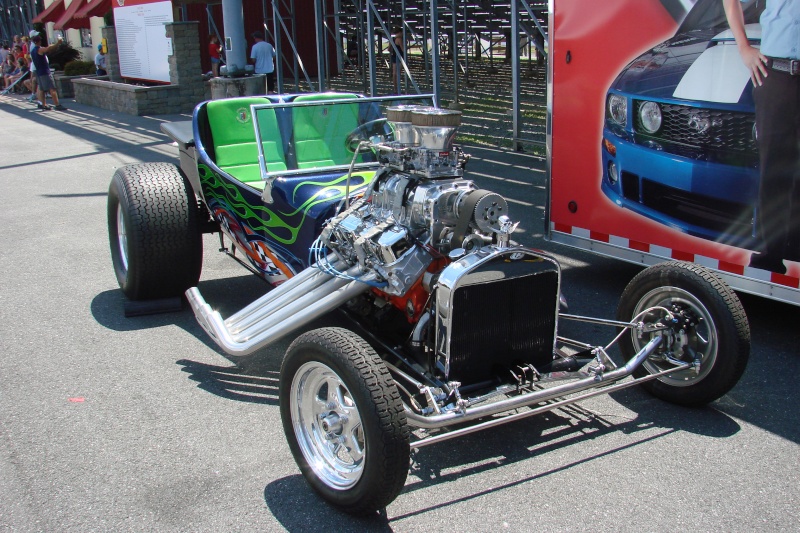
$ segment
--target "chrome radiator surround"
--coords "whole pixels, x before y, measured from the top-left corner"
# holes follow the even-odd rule
[[[555,345],[560,293],[560,267],[555,260],[539,252],[521,247],[506,247],[488,246],[459,258],[442,271],[436,289],[435,353],[437,366],[446,378],[468,383],[474,378],[486,379],[496,369],[521,364],[538,366],[551,360]],[[471,297],[469,305],[462,308]]]

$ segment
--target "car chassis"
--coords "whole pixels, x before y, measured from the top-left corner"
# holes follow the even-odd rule
[[[131,301],[170,297],[184,293],[201,326],[232,359],[245,357],[338,308],[352,320],[352,329],[326,327],[305,332],[292,342],[283,360],[280,378],[280,412],[290,450],[310,485],[328,501],[350,513],[363,514],[385,507],[400,493],[407,477],[409,451],[569,405],[587,398],[640,384],[657,397],[682,405],[701,405],[721,397],[738,382],[749,355],[749,326],[739,299],[717,276],[700,266],[678,262],[657,264],[639,273],[623,292],[615,321],[567,314],[558,262],[549,254],[516,244],[511,238],[514,228],[505,199],[463,178],[468,157],[453,143],[461,113],[434,107],[430,96],[377,98],[329,93],[207,101],[196,107],[191,124],[169,123],[163,128],[179,145],[181,165],[136,164],[117,170],[110,186],[108,212],[111,255],[120,286]],[[205,301],[198,287],[202,258],[202,233],[219,232],[223,250],[238,259],[276,287],[226,320]],[[593,345],[557,335],[558,320],[586,321],[616,328],[617,335],[608,345]],[[617,343],[625,361],[618,366],[608,352]]]

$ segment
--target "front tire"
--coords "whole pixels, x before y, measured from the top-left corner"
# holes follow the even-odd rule
[[[164,163],[145,163],[120,167],[114,174],[109,189],[107,209],[109,238],[112,260],[119,286],[130,300],[146,300],[180,296],[187,289],[197,285],[201,272],[203,251],[200,224],[200,209],[191,185],[175,165]]]
[[[634,373],[636,378],[675,367],[665,359],[666,355],[687,362],[693,361],[692,350],[700,357],[699,373],[692,369],[682,370],[642,384],[644,388],[657,397],[673,403],[690,406],[704,405],[721,397],[734,387],[745,370],[750,350],[750,332],[746,314],[736,294],[714,273],[698,265],[682,262],[668,262],[649,267],[633,278],[624,291],[620,300],[617,316],[620,321],[651,321],[656,315],[649,313],[639,318],[635,318],[647,309],[656,306],[668,309],[687,324],[676,333],[676,341],[670,354],[659,350],[644,361]],[[650,335],[639,336],[633,330],[622,337],[620,348],[627,361],[651,339]]]
[[[386,367],[370,345],[350,331],[340,328],[323,328],[303,334],[291,344],[283,361],[280,377],[280,410],[285,434],[292,453],[305,478],[324,499],[351,514],[367,514],[383,508],[395,499],[404,486],[409,466],[409,433],[402,402],[393,380]]]

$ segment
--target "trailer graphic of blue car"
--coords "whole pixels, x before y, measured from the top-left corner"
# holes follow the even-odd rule
[[[644,53],[626,66],[611,85],[606,98],[602,148],[602,192],[616,204],[685,233],[714,241],[745,247],[752,242],[754,208],[758,195],[759,177],[754,106],[749,73],[742,63],[719,0],[700,0],[693,7],[674,37]],[[763,7],[752,1],[743,3],[748,38],[757,46],[760,42],[758,16]]]

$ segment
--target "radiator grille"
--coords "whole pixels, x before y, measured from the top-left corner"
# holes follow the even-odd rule
[[[517,276],[504,272],[499,276],[483,276],[481,272],[473,273],[473,279],[467,280],[458,287],[453,296],[452,322],[450,348],[450,378],[466,384],[485,380],[497,376],[504,378],[511,377],[507,370],[520,363],[524,363],[541,366],[552,360],[558,297],[558,272],[551,264],[544,264],[539,271]],[[520,262],[521,266],[530,265],[526,262]],[[500,268],[508,267],[506,262]]]

